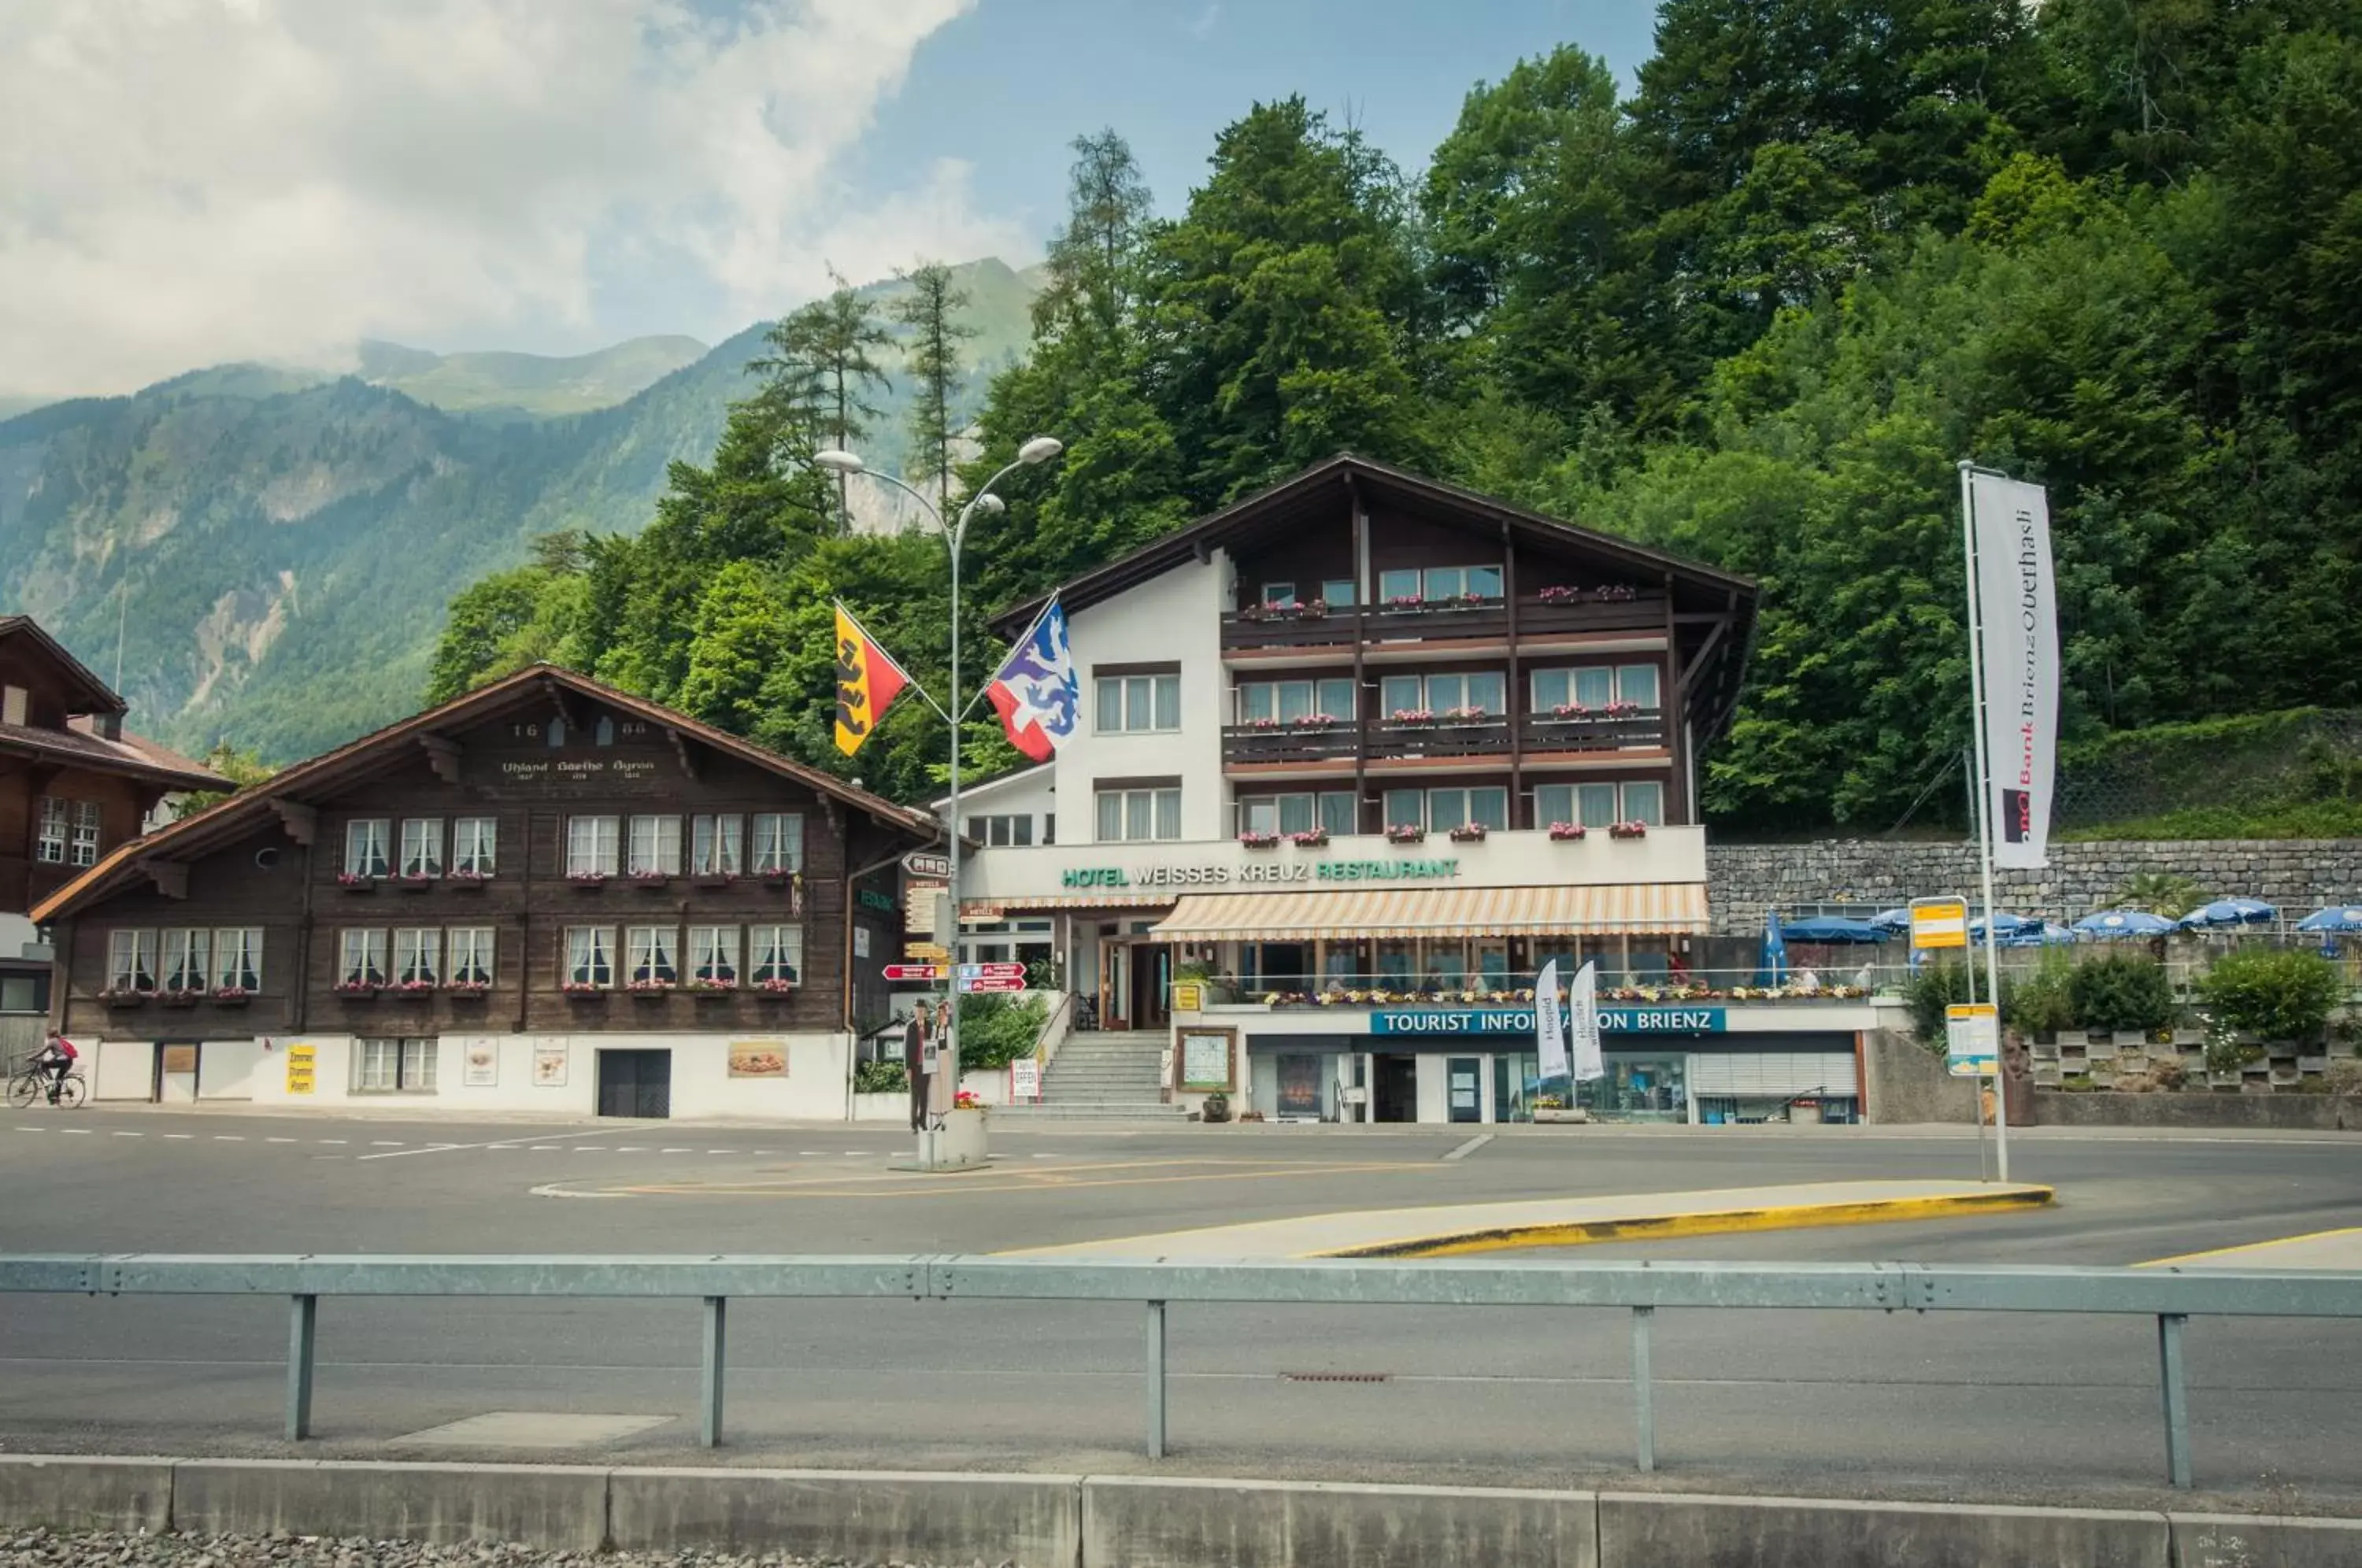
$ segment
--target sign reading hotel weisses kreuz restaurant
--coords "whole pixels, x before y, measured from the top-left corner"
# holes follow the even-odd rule
[[[1502,1009],[1418,1009],[1377,1010],[1369,1017],[1371,1033],[1387,1035],[1436,1034],[1532,1034],[1536,1028],[1535,1010],[1530,1007]],[[1719,1008],[1664,1007],[1621,1007],[1598,1010],[1602,1032],[1643,1033],[1716,1033],[1727,1032],[1726,1010]]]
[[[1453,878],[1461,875],[1461,862],[1455,858],[1432,859],[1379,859],[1253,863],[1239,865],[1214,863],[1124,867],[1071,867],[1062,871],[1061,881],[1065,888],[1106,888],[1304,883],[1308,882]]]

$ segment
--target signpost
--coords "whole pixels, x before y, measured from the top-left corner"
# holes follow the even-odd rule
[[[883,976],[887,980],[896,982],[933,982],[944,978],[946,972],[944,966],[930,963],[900,963],[883,966]]]
[[[901,868],[914,879],[949,883],[952,872],[949,856],[930,851],[913,851],[905,855],[900,861]]]
[[[1998,1009],[1991,1003],[1949,1004],[1947,1008],[1947,1061],[1949,1073],[1955,1077],[1997,1077],[2000,1046]]]
[[[962,974],[958,981],[958,989],[964,994],[1023,992],[1027,989],[1026,983],[1021,975],[1014,977],[969,977]]]
[[[1013,1059],[1010,1065],[1010,1089],[1012,1101],[1037,1101],[1041,1099],[1042,1065],[1038,1058],[1029,1056]]]
[[[985,978],[992,979],[1024,978],[1027,966],[1020,962],[1001,962],[965,963],[958,966],[958,976],[963,980]]]
[[[929,942],[906,942],[904,950],[905,959],[939,965],[946,964],[950,956],[949,950],[941,944]]]

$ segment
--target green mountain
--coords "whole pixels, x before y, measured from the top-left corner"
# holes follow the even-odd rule
[[[546,368],[603,361],[612,376],[684,339],[643,339],[573,361],[513,355],[432,356],[373,345],[383,383],[246,364],[199,370],[127,397],[72,400],[0,421],[0,558],[9,562],[6,609],[33,613],[99,671],[113,672],[120,635],[124,688],[139,728],[193,751],[226,737],[279,762],[314,754],[414,711],[447,599],[472,580],[523,559],[534,535],[565,527],[635,532],[648,520],[671,461],[706,459],[762,343],[756,326],[609,407],[538,418],[483,414],[524,406],[514,395]],[[958,269],[972,297],[966,405],[979,407],[990,374],[1025,352],[1034,278],[989,259]],[[864,454],[884,469],[902,466],[907,388],[897,379]],[[544,395],[580,395],[581,378],[555,373],[538,382]],[[463,410],[426,401],[470,395],[487,398]],[[864,291],[890,298],[898,283]]]
[[[402,392],[420,403],[444,411],[507,419],[536,419],[584,413],[618,404],[672,372],[695,363],[707,353],[707,346],[689,337],[663,336],[634,338],[587,355],[560,358],[506,352],[472,352],[437,355],[389,343],[365,340],[359,347],[359,379]]]

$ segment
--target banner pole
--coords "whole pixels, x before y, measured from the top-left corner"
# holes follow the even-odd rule
[[[1962,507],[1965,582],[1970,628],[1970,661],[1972,688],[1972,729],[1975,739],[1977,821],[1985,918],[1984,943],[1988,999],[1995,1010],[1995,1157],[1999,1181],[2009,1180],[2006,1093],[2006,1053],[2001,1026],[1994,894],[1991,765],[1986,730],[1986,696],[1983,679],[1983,632],[1975,536],[1972,463],[1963,458],[1959,463]],[[1983,1116],[1981,1103],[1977,1110],[1981,1145]],[[1966,957],[1973,980],[1974,955],[1967,954]]]

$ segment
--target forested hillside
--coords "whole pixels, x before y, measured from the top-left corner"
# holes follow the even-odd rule
[[[972,610],[1016,598],[1342,447],[1398,462],[1757,576],[1765,602],[1743,716],[1708,761],[1706,803],[1716,821],[1753,828],[1889,825],[1937,785],[1966,734],[1955,462],[1972,458],[2051,487],[2073,734],[2303,703],[2353,705],[2362,687],[2362,8],[2353,0],[1670,0],[1633,93],[1578,47],[1502,66],[1416,179],[1297,99],[1257,105],[1222,133],[1177,218],[1156,223],[1119,137],[1080,141],[1072,223],[1054,248],[1031,359],[994,382],[971,481],[1039,430],[1068,442],[1065,460],[1009,486],[1010,512],[976,530]],[[554,553],[462,602],[437,676],[447,689],[507,659],[551,654],[836,767],[825,736],[828,596],[842,592],[918,672],[943,663],[941,552],[825,537],[825,494],[794,465],[817,432],[790,399],[744,408],[711,467],[679,473],[660,521],[634,550]],[[911,704],[852,770],[910,796],[928,789],[936,721]]]
[[[651,519],[673,462],[710,454],[765,342],[757,326],[658,380],[656,366],[682,356],[686,339],[645,339],[569,361],[497,354],[437,356],[367,344],[358,377],[240,365],[195,371],[125,398],[72,400],[0,422],[0,609],[33,613],[104,676],[113,677],[121,631],[123,684],[138,727],[201,753],[222,737],[279,763],[315,754],[414,710],[448,600],[479,575],[527,558],[533,536],[554,531],[634,533]],[[971,293],[973,375],[957,389],[964,413],[982,403],[990,372],[1022,352],[1032,282],[995,260],[955,270]],[[890,282],[860,292],[883,307],[906,291]],[[893,378],[878,395],[899,412],[909,390]],[[900,426],[889,422],[883,458],[900,461]],[[613,404],[560,417],[535,417],[604,398]]]

